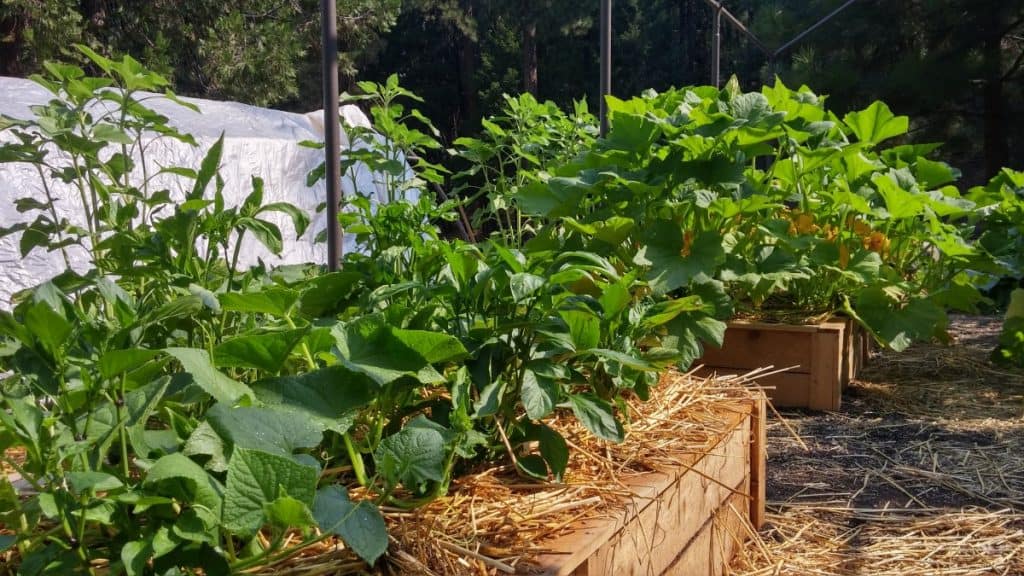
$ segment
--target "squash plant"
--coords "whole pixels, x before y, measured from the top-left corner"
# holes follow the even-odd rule
[[[901,350],[914,340],[945,336],[946,308],[972,309],[982,298],[967,270],[991,271],[991,261],[967,241],[961,225],[976,207],[951,185],[959,173],[945,164],[925,158],[935,145],[886,146],[887,141],[905,134],[909,123],[880,102],[840,118],[824,107],[824,100],[805,88],[790,90],[780,82],[759,92],[741,93],[734,80],[722,91],[709,87],[687,88],[625,100],[609,98],[610,132],[589,151],[537,175],[537,181],[515,194],[516,208],[539,222],[560,225],[583,246],[612,245],[624,261],[646,265],[646,278],[656,293],[681,295],[713,280],[724,284],[737,309],[763,315],[802,313],[805,317],[841,311],[854,317],[884,344]]]
[[[978,243],[993,256],[997,263],[1002,266],[1004,274],[1012,285],[1024,282],[1024,173],[1004,169],[985,186],[972,189],[969,197],[980,205],[977,217],[971,220],[981,231]],[[993,359],[1001,363],[1024,367],[1024,290],[1019,286],[1011,291],[1003,328],[997,349],[993,353]]]

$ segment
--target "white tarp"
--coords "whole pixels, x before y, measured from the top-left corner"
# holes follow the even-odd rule
[[[281,256],[270,254],[250,235],[245,236],[240,261],[242,265],[256,264],[258,259],[270,265],[326,261],[326,244],[314,242],[316,235],[326,227],[326,212],[316,213],[317,206],[325,201],[326,193],[323,180],[311,188],[306,185],[307,174],[323,161],[323,151],[298,145],[303,141],[323,141],[323,111],[304,115],[260,108],[238,103],[183,98],[201,109],[199,113],[155,95],[144,102],[147,106],[170,119],[170,123],[181,131],[193,135],[199,145],[195,147],[167,138],[158,139],[146,151],[146,162],[151,175],[161,166],[176,166],[197,169],[209,148],[224,133],[224,143],[220,174],[224,180],[225,203],[230,206],[239,205],[251,191],[251,177],[260,176],[265,183],[264,203],[287,202],[305,211],[313,222],[302,238],[296,239],[289,217],[275,213],[262,216],[281,227],[285,243]],[[0,308],[8,308],[12,294],[45,281],[63,271],[66,266],[60,253],[37,249],[23,259],[19,247],[20,233],[0,239]],[[13,200],[27,196],[45,198],[39,176],[34,167],[26,164],[0,163],[0,227],[35,218],[33,214],[19,214]],[[44,104],[54,96],[30,80],[0,77],[0,115],[21,119],[33,117],[30,106]],[[363,165],[354,169],[356,186],[352,184],[352,171],[342,177],[342,189],[346,197],[358,192],[376,202],[386,202],[387,194],[373,173]],[[50,179],[51,188],[59,199],[57,203],[58,213],[73,223],[84,224],[78,193],[69,186]],[[343,106],[341,112],[343,124],[369,127],[367,118],[356,106]],[[190,183],[168,175],[151,189],[166,188],[183,196]],[[84,254],[72,254],[72,266],[84,273]],[[343,249],[347,252],[357,249],[352,238],[346,236]],[[414,201],[418,192],[410,189],[405,196]],[[343,154],[349,142],[342,133]],[[0,140],[11,140],[13,136],[0,134]]]

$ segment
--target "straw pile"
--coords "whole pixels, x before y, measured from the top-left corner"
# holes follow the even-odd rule
[[[869,573],[880,576],[953,575],[1024,575],[1024,374],[992,367],[986,360],[994,334],[998,334],[998,322],[959,317],[953,327],[962,336],[957,346],[921,345],[901,354],[878,353],[844,400],[844,414],[788,414],[788,422],[769,422],[768,503],[767,526],[734,559],[730,573],[745,575],[814,575],[841,576]]]
[[[674,373],[667,374],[649,402],[630,399],[626,441],[618,445],[597,440],[572,417],[561,417],[547,423],[563,434],[570,446],[571,456],[564,484],[543,484],[518,477],[512,465],[486,467],[454,481],[449,494],[416,511],[383,509],[392,542],[382,568],[387,573],[450,576],[531,572],[529,557],[545,552],[545,543],[567,533],[571,525],[581,520],[607,516],[627,503],[631,495],[622,485],[628,477],[677,465],[680,455],[708,453],[727,430],[723,424],[726,413],[743,411],[757,392],[742,385],[741,379],[722,380]],[[250,572],[254,574],[305,575],[363,573],[367,569],[336,541],[330,541],[284,561]]]

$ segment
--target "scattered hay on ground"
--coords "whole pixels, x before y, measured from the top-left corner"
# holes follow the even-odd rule
[[[761,545],[749,545],[742,549],[733,562],[733,572],[750,576],[772,575],[787,576],[844,576],[854,574],[870,574],[874,576],[973,575],[1024,575],[1024,515],[1007,509],[992,511],[974,508],[958,510],[928,508],[920,509],[882,509],[785,503],[768,509],[767,528],[761,531]]]
[[[998,327],[998,319],[956,317],[953,328],[960,342],[955,346],[918,345],[903,353],[878,352],[844,399],[844,412],[821,414],[789,413],[787,425],[769,420],[768,521],[758,538],[747,543],[733,562],[730,573],[742,575],[808,575],[841,576],[870,573],[875,576],[964,575],[1024,575],[1024,374],[993,367],[986,359]]]

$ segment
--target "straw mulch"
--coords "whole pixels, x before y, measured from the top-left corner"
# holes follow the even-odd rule
[[[8,448],[4,452],[4,456],[8,459],[12,460],[14,463],[19,464],[23,462],[25,457],[23,449]],[[0,473],[7,475],[15,473],[15,469],[11,466],[8,463],[5,458],[0,458]]]
[[[817,575],[840,576],[869,573],[874,576],[973,575],[1024,575],[1024,374],[991,366],[986,360],[1000,328],[998,318],[957,317],[952,328],[958,339],[952,346],[919,345],[901,354],[877,352],[860,378],[845,395],[843,412],[826,414],[786,413],[788,427],[776,420],[769,423],[768,508],[767,525],[736,556],[729,572],[741,575]]]
[[[620,445],[597,440],[572,417],[561,417],[547,423],[568,439],[571,456],[564,484],[544,484],[518,477],[512,465],[486,467],[455,480],[448,495],[414,511],[384,509],[392,544],[380,570],[391,573],[449,576],[531,572],[530,557],[546,551],[545,544],[569,532],[569,526],[582,520],[613,515],[630,501],[631,494],[623,484],[632,476],[676,466],[681,455],[707,453],[727,431],[724,418],[731,412],[746,412],[756,393],[735,379],[726,381],[673,373],[666,375],[648,403],[630,399],[626,441]],[[284,561],[252,572],[256,574],[303,575],[361,573],[366,570],[338,541],[331,541]]]
[[[702,378],[687,374],[667,373],[647,403],[635,398],[626,401],[626,442],[614,444],[596,439],[572,416],[563,414],[545,422],[565,437],[570,449],[570,460],[563,484],[543,483],[518,476],[510,462],[478,468],[454,481],[448,495],[414,511],[383,508],[391,542],[386,557],[371,570],[338,540],[331,538],[272,564],[253,569],[249,574],[305,576],[378,573],[450,576],[531,572],[530,557],[546,552],[545,544],[569,532],[572,524],[582,520],[615,515],[635,497],[625,486],[630,477],[678,466],[681,456],[707,454],[730,429],[726,424],[731,413],[749,413],[751,401],[761,393],[744,385],[744,377]],[[356,498],[366,497],[365,491],[355,486],[350,492]],[[536,447],[517,447],[519,457]],[[300,535],[293,535],[284,546],[294,545]]]

